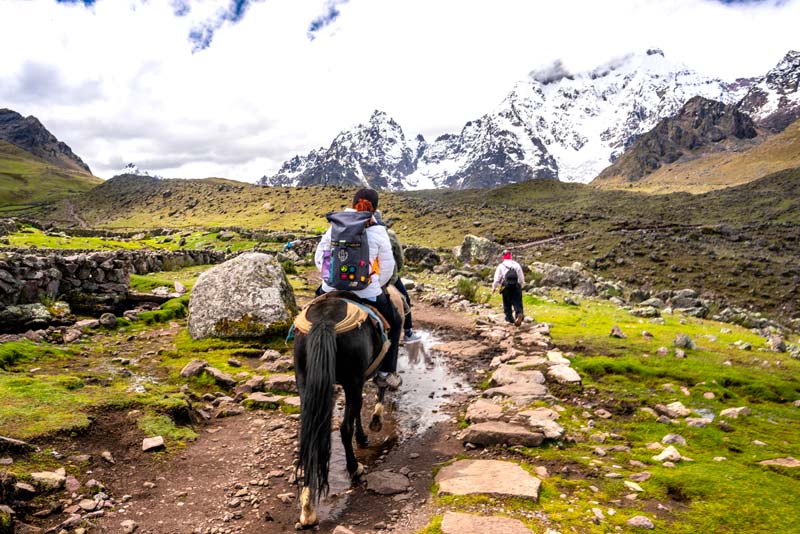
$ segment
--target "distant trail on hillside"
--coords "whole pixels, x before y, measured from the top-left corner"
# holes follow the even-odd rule
[[[521,245],[507,247],[511,250],[522,250],[530,248],[557,241],[565,240],[575,238],[580,236],[586,233],[586,231],[582,231],[574,233],[567,234],[529,242]]]
[[[90,227],[78,214],[75,210],[73,204],[68,198],[65,202],[65,206],[68,216],[76,221],[81,229],[89,229]]]

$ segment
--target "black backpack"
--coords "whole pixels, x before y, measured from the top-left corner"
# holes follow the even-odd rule
[[[363,211],[344,211],[327,214],[326,218],[332,224],[331,235],[331,251],[325,251],[323,261],[322,276],[327,285],[339,290],[356,291],[364,289],[370,285],[371,267],[370,261],[369,244],[366,230],[370,225],[372,218],[372,213]]]
[[[509,266],[505,275],[503,285],[505,287],[517,287],[519,284],[518,274],[515,268]]]

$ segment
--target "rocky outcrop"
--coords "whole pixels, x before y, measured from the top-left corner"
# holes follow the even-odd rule
[[[466,264],[492,264],[497,263],[501,260],[500,256],[503,250],[502,246],[487,239],[472,235],[466,235],[461,245],[455,248],[453,252],[455,258]]]
[[[188,326],[190,335],[195,339],[211,337],[252,338],[283,332],[288,328],[297,309],[292,289],[280,265],[273,256],[260,253],[246,253],[202,273],[195,285],[190,300]]]
[[[0,109],[0,140],[13,144],[48,162],[63,168],[91,174],[90,167],[74,154],[69,146],[60,141],[47,130],[36,117],[31,116],[25,117],[10,109]]]
[[[744,97],[737,105],[738,110],[747,114],[754,118],[759,126],[773,132],[780,132],[796,120],[800,119],[800,51],[792,51],[788,52],[780,62],[752,87]]]
[[[757,134],[753,121],[748,115],[737,110],[735,106],[697,96],[689,100],[676,115],[662,120],[651,130],[640,136],[622,155],[614,164],[604,170],[597,178],[598,183],[607,178],[620,176],[629,181],[639,180],[663,165],[673,163],[683,157],[690,156],[707,147],[721,144],[724,141],[734,141],[755,138]]]

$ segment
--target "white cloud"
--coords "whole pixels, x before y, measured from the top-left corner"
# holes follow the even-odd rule
[[[167,177],[224,176],[248,181],[275,170],[285,158],[329,142],[340,129],[365,120],[374,108],[385,110],[401,124],[409,136],[421,132],[428,137],[459,129],[464,123],[492,109],[518,79],[559,59],[568,71],[588,70],[617,56],[655,46],[663,49],[668,57],[700,71],[728,79],[763,74],[790,49],[800,47],[795,21],[800,20],[800,0],[725,5],[714,0],[561,0],[557,2],[499,0],[349,0],[271,0],[251,4],[239,23],[218,20],[231,0],[190,0],[186,16],[176,16],[173,1],[99,0],[90,8],[44,0],[7,0],[0,3],[0,20],[7,21],[0,36],[0,105],[36,116],[88,163],[97,175],[109,177],[125,160]],[[189,32],[216,19],[218,28],[208,49],[194,52]],[[340,14],[309,38],[309,25],[329,13],[332,4]]]

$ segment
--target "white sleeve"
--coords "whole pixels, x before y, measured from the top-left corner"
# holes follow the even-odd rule
[[[379,230],[373,233],[376,238],[376,243],[378,250],[378,263],[380,272],[379,275],[379,282],[382,287],[386,285],[392,277],[394,271],[395,263],[390,241],[386,228],[380,225]]]
[[[492,292],[495,288],[502,283],[502,264],[500,264],[496,269],[494,276],[492,287]]]
[[[315,252],[315,264],[319,272],[322,269],[323,253],[326,245],[329,246],[331,242],[331,228],[329,227],[326,232],[322,236],[318,245]]]

